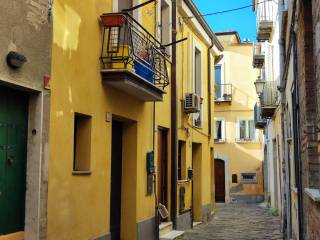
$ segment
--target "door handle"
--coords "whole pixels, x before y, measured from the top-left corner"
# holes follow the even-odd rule
[[[7,161],[8,165],[12,165],[14,162],[14,157],[13,156],[9,156],[7,159]]]

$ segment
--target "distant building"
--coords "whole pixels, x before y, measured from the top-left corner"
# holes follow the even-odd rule
[[[216,201],[221,202],[264,202],[262,148],[261,144],[262,138],[261,131],[255,129],[253,108],[256,102],[257,98],[253,84],[258,75],[258,71],[251,66],[252,58],[252,43],[246,42],[241,42],[237,31],[217,32],[218,38],[225,48],[223,59],[215,64],[215,106],[214,115],[215,125],[214,129],[215,149],[215,191]]]

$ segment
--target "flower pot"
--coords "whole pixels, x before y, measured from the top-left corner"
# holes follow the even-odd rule
[[[150,69],[152,69],[151,65],[149,63],[145,63],[143,64],[137,61],[135,61],[134,64],[135,73],[140,76],[147,80],[148,81],[152,83],[154,83],[154,72]]]
[[[105,27],[120,27],[124,25],[126,21],[126,19],[124,15],[122,14],[105,14],[101,16],[101,18],[102,22]]]

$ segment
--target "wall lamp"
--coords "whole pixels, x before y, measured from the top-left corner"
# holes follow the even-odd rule
[[[27,58],[23,55],[19,53],[14,51],[10,51],[7,55],[6,60],[9,67],[15,69],[21,68],[27,61]]]
[[[256,91],[259,97],[261,97],[262,94],[264,89],[265,81],[261,79],[261,77],[259,76],[255,83],[254,82],[256,89]]]

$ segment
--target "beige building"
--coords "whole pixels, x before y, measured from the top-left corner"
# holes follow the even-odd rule
[[[235,201],[240,202],[260,202],[264,200],[263,177],[263,169],[261,137],[261,132],[255,129],[253,108],[257,100],[256,92],[253,83],[256,79],[259,72],[252,67],[252,43],[246,42],[241,42],[238,33],[234,31],[215,33],[225,49],[223,59],[215,65],[215,109],[214,114],[215,124],[214,128],[215,148],[215,182],[216,202],[223,202]]]

